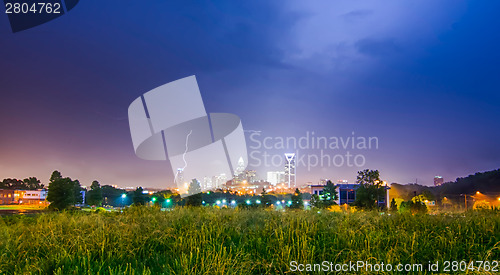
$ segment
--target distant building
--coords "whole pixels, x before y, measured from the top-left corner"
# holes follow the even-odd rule
[[[434,186],[439,186],[443,184],[444,182],[444,180],[442,176],[435,176],[434,179]]]
[[[21,199],[20,203],[29,204],[40,204],[45,202],[47,197],[48,192],[49,191],[41,189],[43,190],[31,190],[25,191]]]
[[[336,185],[336,190],[338,194],[338,200],[335,202],[340,205],[345,204],[350,204],[354,202],[356,198],[356,191],[360,184],[354,184],[342,183]],[[378,204],[380,207],[383,206],[390,207],[389,192],[390,187],[384,186],[385,191],[386,189],[385,195],[378,199]],[[322,197],[325,185],[311,185],[311,193]]]
[[[267,183],[268,181],[271,185],[275,186],[281,183],[285,182],[285,172],[283,171],[269,171],[271,172],[267,172]]]
[[[326,185],[319,185],[313,185],[309,186],[311,187],[311,194],[314,194],[320,196],[323,194],[323,190],[325,186]]]
[[[238,165],[235,171],[235,176],[239,176],[242,172],[243,173],[246,167],[246,165],[243,158],[241,156],[238,161]]]
[[[204,190],[212,188],[212,185],[214,181],[214,178],[216,181],[216,177],[204,177],[203,181],[203,185],[201,187],[202,190]]]
[[[257,181],[257,174],[255,170],[245,170],[244,173],[245,177],[248,182],[252,183]]]
[[[14,203],[14,190],[0,190],[0,204],[10,204]]]
[[[319,181],[319,185],[326,185],[326,183],[330,180],[328,179],[320,179]]]
[[[45,204],[48,191],[44,189],[37,190],[0,190],[0,204]]]
[[[177,186],[177,187],[181,188],[185,186],[185,184],[183,168],[178,168],[177,171],[177,173],[175,177],[175,182]]]
[[[296,186],[296,165],[295,161],[296,154],[294,153],[285,153],[285,161],[286,159],[285,166],[285,180],[288,186],[288,188],[291,188]]]

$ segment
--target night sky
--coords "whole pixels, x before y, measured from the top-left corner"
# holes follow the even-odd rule
[[[380,140],[378,149],[350,152],[367,157],[364,167],[317,167],[309,171],[302,167],[297,167],[298,183],[315,182],[322,178],[355,180],[356,171],[366,168],[380,170],[382,178],[390,182],[432,184],[434,175],[442,175],[447,182],[477,172],[500,168],[500,22],[498,1],[230,1],[223,3],[193,1],[83,0],[65,16],[28,30],[13,34],[3,8],[0,17],[0,178],[36,176],[46,184],[52,171],[57,169],[65,176],[79,179],[82,185],[89,185],[92,180],[120,186],[173,187],[173,175],[167,162],[141,160],[134,155],[127,116],[128,104],[144,93],[163,84],[192,75],[196,75],[207,112],[230,112],[239,116],[247,133],[261,130],[261,137],[302,137],[308,131],[326,137],[375,136]],[[265,172],[283,168],[251,166],[265,179]],[[278,155],[288,150],[273,150]]]

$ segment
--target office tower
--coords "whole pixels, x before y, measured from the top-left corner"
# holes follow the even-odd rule
[[[286,158],[285,167],[285,179],[288,185],[288,189],[296,186],[296,174],[295,153],[285,153],[285,160]]]
[[[285,172],[281,171],[269,171],[271,172],[267,172],[267,183],[268,181],[271,185],[275,186],[283,182],[285,182]]]
[[[178,168],[177,171],[175,178],[175,182],[178,188],[180,188],[184,187],[185,183],[184,181],[184,177],[183,168]]]
[[[435,176],[434,179],[434,186],[439,186],[443,184],[444,182],[444,180],[442,176]]]

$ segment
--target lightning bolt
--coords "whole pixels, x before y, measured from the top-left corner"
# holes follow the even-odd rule
[[[187,162],[185,158],[185,156],[188,151],[188,141],[189,137],[192,133],[192,130],[189,130],[191,131],[187,134],[186,138],[185,147],[185,152],[183,154],[183,160],[185,164],[183,168],[182,167],[183,171],[187,166]]]
[[[188,151],[188,143],[189,137],[192,133],[192,130],[190,130],[186,137],[185,148],[185,152],[184,152],[182,157],[184,162],[184,166],[181,171],[183,171],[187,166],[188,165],[186,160],[185,158],[186,154]],[[177,182],[177,178],[179,173],[179,170],[178,170],[174,179],[174,182]]]

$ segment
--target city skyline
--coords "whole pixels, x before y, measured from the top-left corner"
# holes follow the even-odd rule
[[[264,161],[263,154],[282,156],[286,153],[297,153],[297,185],[325,178],[355,180],[358,170],[378,169],[383,180],[405,184],[417,181],[431,187],[436,174],[442,176],[445,182],[479,172],[500,168],[499,88],[495,67],[500,58],[497,52],[500,36],[495,30],[500,23],[495,13],[500,3],[492,2],[457,1],[404,3],[313,3],[298,1],[275,3],[256,1],[249,3],[207,3],[201,4],[152,2],[123,4],[115,0],[82,2],[68,14],[32,29],[13,34],[6,16],[0,18],[0,34],[3,38],[0,58],[2,105],[0,112],[0,179],[35,177],[46,183],[54,169],[88,186],[94,180],[111,185],[174,188],[174,174],[167,161],[147,161],[136,158],[129,130],[127,108],[133,100],[160,85],[195,74],[207,112],[231,113],[240,117],[246,136],[249,155],[249,170],[256,170],[261,179],[282,165],[256,165],[256,159]],[[328,144],[301,149],[299,145],[279,147],[279,138],[299,138],[314,137],[328,137]],[[370,138],[377,138],[377,147],[368,147]],[[359,145],[360,139],[366,138],[366,149]],[[325,163],[312,166],[316,158]],[[346,146],[348,137],[353,146]]]

